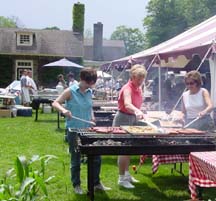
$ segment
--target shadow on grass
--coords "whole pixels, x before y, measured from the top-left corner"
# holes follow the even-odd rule
[[[117,201],[132,201],[130,200],[139,201],[154,201],[158,200],[163,201],[181,201],[185,200],[189,198],[189,196],[184,196],[186,195],[181,196],[173,195],[175,196],[170,196],[168,197],[163,191],[157,190],[159,189],[149,187],[149,185],[147,184],[139,183],[141,184],[136,184],[136,188],[132,189],[119,188],[119,193],[111,194],[110,195],[111,191],[106,194],[107,193],[95,193],[95,201],[99,201],[103,200],[104,201],[108,200]],[[128,197],[127,195],[128,193]]]

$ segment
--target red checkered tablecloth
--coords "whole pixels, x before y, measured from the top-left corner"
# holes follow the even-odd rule
[[[191,196],[192,200],[196,199],[197,195],[196,186],[205,187],[216,187],[216,151],[210,151],[206,152],[194,152],[190,153],[189,158],[189,187],[191,194]]]
[[[179,154],[175,155],[153,155],[152,158],[152,162],[153,164],[152,169],[153,173],[156,173],[158,169],[160,164],[172,164],[177,163],[188,162],[189,158],[188,159],[188,154]]]
[[[158,169],[160,164],[171,164],[178,163],[187,162],[189,161],[189,157],[188,154],[177,154],[175,155],[152,155],[152,170],[153,174],[157,172]],[[140,164],[143,164],[145,160],[148,156],[146,155],[141,155],[140,158]]]

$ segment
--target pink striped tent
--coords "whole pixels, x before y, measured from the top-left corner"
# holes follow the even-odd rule
[[[132,62],[141,63],[148,67],[152,65],[158,67],[183,67],[192,59],[194,55],[199,55],[202,61],[209,60],[210,65],[211,77],[211,84],[216,82],[216,59],[214,56],[216,52],[216,47],[215,43],[216,37],[216,15],[212,17],[173,38],[153,47],[129,56],[115,60],[102,66],[102,69],[106,71],[107,70],[114,67],[123,68]],[[212,84],[211,93],[212,99],[214,102],[214,106],[216,106],[216,87]]]

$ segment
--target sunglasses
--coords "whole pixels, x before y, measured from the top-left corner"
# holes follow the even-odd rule
[[[188,86],[190,85],[190,86],[195,84],[195,82],[188,82],[184,83]]]

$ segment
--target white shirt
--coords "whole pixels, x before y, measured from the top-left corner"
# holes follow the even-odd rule
[[[31,77],[27,76],[26,75],[27,80],[27,84],[30,88],[30,91],[35,95],[37,92],[37,87],[34,81]]]
[[[75,84],[78,85],[78,80],[77,82],[74,78],[74,80],[72,80],[69,82],[69,86],[71,86]]]
[[[189,90],[183,93],[183,99],[184,105],[186,110],[187,118],[191,119],[192,118],[196,118],[200,112],[206,108],[206,104],[203,95],[203,88],[199,88],[201,89],[195,94],[190,94],[190,92]]]

